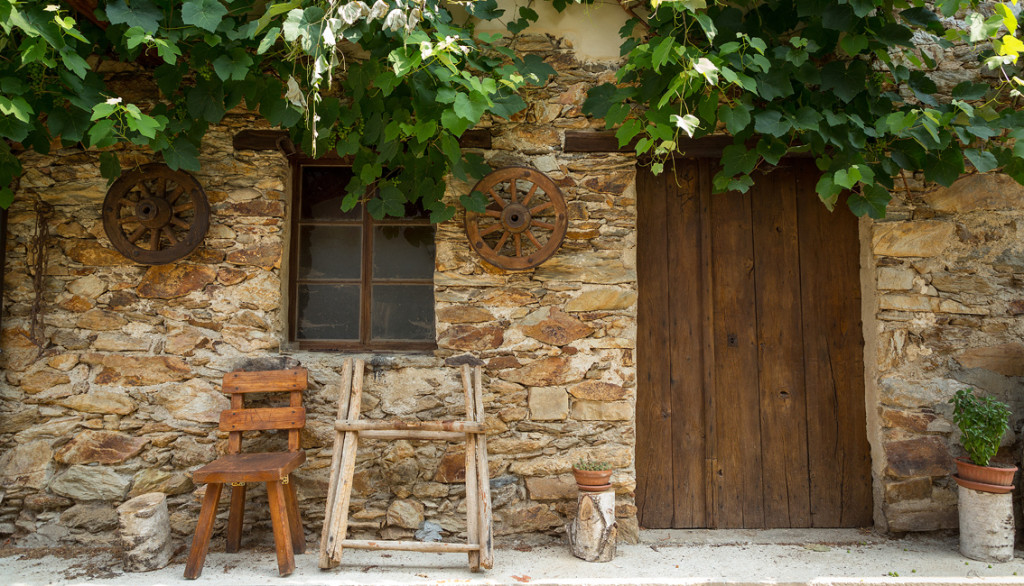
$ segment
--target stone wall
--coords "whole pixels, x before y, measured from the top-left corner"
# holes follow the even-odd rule
[[[954,456],[962,454],[949,400],[961,388],[970,387],[1008,403],[1014,414],[997,458],[1020,465],[1020,435],[1024,421],[1024,346],[1021,342],[1024,330],[1024,214],[1024,187],[1003,175],[971,175],[963,177],[947,189],[924,184],[909,177],[905,190],[898,192],[885,220],[874,223],[871,235],[877,303],[877,356],[866,358],[876,365],[878,404],[867,407],[878,411],[884,460],[881,464],[882,507],[887,528],[893,531],[916,531],[957,527],[957,487],[950,477]]]
[[[219,413],[229,402],[218,390],[223,373],[244,366],[300,364],[310,369],[311,390],[305,396],[310,418],[301,440],[309,458],[296,477],[308,537],[317,539],[323,513],[343,355],[292,350],[285,341],[282,279],[286,281],[290,168],[278,153],[232,150],[233,133],[256,126],[255,118],[239,109],[208,133],[197,176],[212,204],[211,226],[203,245],[187,258],[158,268],[133,264],[112,249],[102,227],[99,209],[107,188],[99,173],[98,152],[56,146],[49,156],[24,154],[25,173],[10,214],[0,366],[0,532],[20,545],[113,542],[117,504],[149,490],[167,492],[175,537],[184,539],[193,531],[203,487],[192,484],[190,472],[225,450],[226,435],[216,430]],[[529,165],[546,173],[561,187],[570,211],[570,232],[557,255],[536,270],[508,273],[485,264],[469,249],[460,216],[438,227],[435,283],[437,352],[371,356],[362,416],[431,419],[457,417],[464,413],[457,365],[469,354],[483,363],[496,534],[558,534],[576,502],[570,463],[584,455],[610,460],[618,469],[620,536],[636,538],[633,480],[636,310],[634,161],[623,155],[569,155],[561,153],[562,131],[592,127],[580,111],[587,87],[613,78],[611,65],[580,63],[566,43],[537,35],[521,39],[518,49],[542,54],[560,73],[547,87],[532,92],[529,109],[512,121],[492,122],[493,149],[482,152],[492,166]],[[385,538],[407,538],[428,519],[456,537],[464,530],[464,466],[458,446],[424,442],[368,442],[359,455],[352,509],[354,531]],[[33,241],[39,200],[49,203],[38,329],[31,328],[35,299]],[[152,160],[147,152],[116,150],[125,168]],[[124,92],[139,91],[138,77],[132,71],[123,76]],[[472,186],[453,182],[448,192],[452,203]],[[246,520],[266,530],[269,520],[250,514]]]

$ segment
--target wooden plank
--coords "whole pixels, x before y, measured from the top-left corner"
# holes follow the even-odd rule
[[[637,172],[638,223],[637,262],[638,285],[637,368],[638,385],[637,392],[636,502],[640,525],[649,528],[671,528],[673,512],[673,472],[671,463],[671,403],[669,369],[665,367],[663,358],[668,339],[664,319],[668,311],[668,265],[665,244],[669,239],[666,220],[667,178],[653,176],[646,168],[640,167]]]
[[[471,433],[483,433],[487,430],[484,424],[472,421],[409,421],[387,420],[340,420],[335,423],[335,430],[342,431],[391,430],[400,431],[419,431]]]
[[[369,550],[387,550],[404,551],[450,553],[479,552],[481,546],[473,544],[405,541],[371,540],[362,540],[346,539],[339,544],[346,548]]]
[[[810,527],[809,481],[807,459],[806,412],[803,373],[803,343],[801,325],[799,251],[794,169],[783,165],[764,175],[756,176],[752,205],[755,275],[760,403],[761,450],[763,466],[765,525],[770,528]]]
[[[457,432],[429,431],[403,430],[370,430],[358,432],[361,439],[390,441],[402,439],[430,441],[461,442],[465,442],[468,434]]]
[[[227,431],[277,430],[292,429],[300,429],[305,425],[306,415],[305,408],[287,407],[263,408],[229,409],[221,412],[220,421],[220,430]]]
[[[468,435],[466,439],[465,460],[466,477],[465,481],[466,503],[466,513],[467,517],[466,528],[467,544],[478,546],[476,550],[468,552],[468,562],[471,571],[475,572],[480,570],[479,533],[479,506],[477,490],[479,485],[478,466],[475,435]],[[476,419],[475,402],[469,365],[463,364],[461,370],[465,399],[466,419],[472,421]]]
[[[714,285],[711,259],[712,243],[712,230],[710,206],[712,186],[713,169],[709,159],[698,159],[698,190],[700,198],[700,244],[702,252],[700,274],[702,285],[703,390],[705,457],[704,472],[705,502],[705,526],[711,528],[718,527],[717,504],[721,497],[723,486],[717,459],[717,421],[715,397],[715,370],[714,366],[715,346],[714,321],[716,313],[714,303]]]
[[[493,525],[486,434],[481,434],[477,439],[476,445],[477,453],[478,493],[480,522],[479,526],[480,564],[483,569],[492,569],[494,560],[493,549]],[[482,389],[482,370],[480,366],[473,367],[474,397],[476,421],[481,424],[485,424],[485,416]]]
[[[863,370],[863,342],[860,318],[859,241],[857,222],[840,201],[835,212],[829,213],[813,193],[818,173],[812,165],[806,164],[798,176],[797,189],[803,312],[810,482],[811,522],[814,527],[870,526],[872,518],[870,455],[866,436]]]
[[[761,473],[759,399],[757,384],[756,309],[753,275],[754,268],[750,202],[751,194],[729,193],[711,195],[712,248],[711,255],[715,312],[714,326],[715,346],[715,393],[718,441],[717,454],[722,480],[721,500],[717,502],[718,528],[755,528],[764,526]]]
[[[338,476],[342,458],[342,449],[344,441],[343,433],[336,431],[334,435],[334,440],[331,465],[328,480],[328,494],[320,544],[318,564],[321,569],[328,569],[336,565],[329,556],[326,547],[328,540],[328,533],[332,526],[332,517],[337,496],[339,481]],[[352,382],[353,363],[351,358],[346,358],[343,364],[341,382],[338,392],[339,397],[336,419],[344,419],[347,415]]]
[[[248,393],[289,391],[306,389],[308,384],[308,376],[305,367],[286,370],[264,371],[237,371],[226,373],[223,380],[222,389],[224,393]]]
[[[329,558],[335,563],[340,561],[342,554],[342,542],[346,539],[349,507],[356,457],[356,451],[358,443],[358,432],[349,431],[344,433],[342,452],[342,460],[339,471],[340,479],[337,496],[331,516],[332,525],[328,533],[326,548]],[[349,400],[348,419],[355,420],[359,418],[363,385],[363,372],[365,364],[363,360],[357,360],[354,365],[352,389],[351,396]]]
[[[704,470],[705,461],[703,391],[702,281],[701,277],[702,255],[700,224],[699,164],[693,160],[678,162],[674,178],[666,174],[668,185],[666,212],[667,232],[670,237],[666,239],[668,265],[671,269],[667,275],[669,300],[666,318],[668,327],[668,344],[661,358],[668,361],[671,408],[671,453],[673,477],[673,528],[701,528],[706,526]]]

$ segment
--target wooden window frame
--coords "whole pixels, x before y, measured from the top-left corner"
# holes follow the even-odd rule
[[[363,208],[360,220],[302,220],[302,181],[303,169],[309,167],[351,167],[351,157],[324,160],[303,158],[293,159],[291,210],[289,223],[290,233],[290,248],[288,274],[288,340],[302,350],[337,351],[372,351],[376,352],[429,351],[437,349],[436,330],[432,340],[371,340],[372,290],[374,284],[417,285],[433,285],[433,275],[428,279],[374,279],[372,273],[374,228],[382,226],[435,226],[426,218],[411,219],[388,217],[377,221]],[[297,338],[298,314],[298,286],[311,283],[334,284],[358,284],[360,289],[359,340],[305,340]],[[361,226],[361,261],[359,279],[298,279],[299,263],[299,234],[302,226]],[[436,301],[429,317],[436,322]]]

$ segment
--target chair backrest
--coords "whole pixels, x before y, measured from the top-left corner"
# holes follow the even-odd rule
[[[242,432],[253,430],[288,430],[288,451],[296,451],[300,449],[300,441],[299,430],[305,426],[306,412],[302,404],[302,391],[306,389],[308,384],[308,375],[305,367],[286,370],[241,372],[237,371],[228,373],[223,377],[222,391],[231,395],[231,408],[223,411],[220,418],[220,430],[229,432],[228,453],[240,453]],[[283,407],[245,408],[244,396],[249,393],[274,393],[277,392],[289,392],[289,406]]]

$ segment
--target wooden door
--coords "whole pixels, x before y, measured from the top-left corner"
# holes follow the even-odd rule
[[[859,274],[859,244],[856,218],[844,209],[829,214],[813,192],[818,175],[812,161],[787,160],[769,174],[758,176],[749,193],[710,194],[711,161],[703,159],[677,161],[675,178],[670,170],[657,178],[641,169],[637,177],[639,313],[638,319],[637,500],[641,526],[685,528],[853,527],[871,525],[871,477],[865,418]]]

